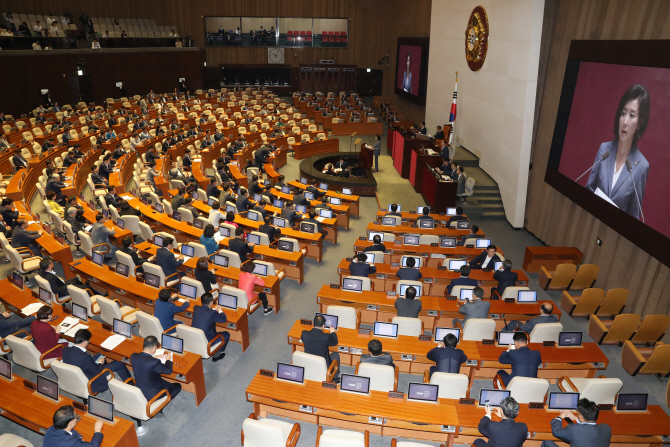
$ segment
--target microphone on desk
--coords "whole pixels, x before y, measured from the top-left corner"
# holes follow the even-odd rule
[[[634,190],[638,204],[638,208],[640,212],[642,219],[643,224],[645,221],[641,206],[634,179],[632,176],[632,171],[634,168],[629,159],[626,159],[626,167],[630,175],[631,180],[633,184]]]
[[[575,180],[575,183],[595,167],[596,165],[605,160],[609,157],[610,153],[609,152],[605,152],[601,157],[601,158],[594,163],[593,166],[592,166]]]

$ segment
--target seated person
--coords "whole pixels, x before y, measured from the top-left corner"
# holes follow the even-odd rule
[[[326,321],[325,317],[318,315],[314,319],[313,327],[309,330],[303,330],[300,338],[302,339],[305,353],[321,357],[325,359],[328,368],[334,360],[338,362],[338,368],[334,376],[333,382],[337,383],[340,381],[339,374],[339,362],[340,358],[339,353],[330,351],[328,347],[337,346],[339,342],[338,337],[332,326],[328,331],[324,332]]]
[[[552,314],[553,310],[553,304],[550,302],[541,303],[540,309],[541,311],[540,315],[529,320],[525,324],[517,320],[510,321],[505,327],[504,330],[513,331],[518,329],[528,334],[532,332],[533,328],[538,324],[549,323],[554,323],[558,322],[557,316]]]
[[[378,234],[373,237],[373,245],[369,246],[370,247],[365,248],[364,252],[385,252],[386,248],[384,244],[382,243],[381,238]]]
[[[59,298],[69,295],[67,288],[68,285],[72,285],[83,290],[86,286],[76,277],[66,280],[64,280],[58,276],[54,270],[54,264],[50,258],[43,258],[40,262],[39,276],[48,282],[52,292]]]
[[[423,206],[423,215],[417,218],[417,225],[420,225],[420,221],[423,220],[433,221],[434,223],[434,218],[430,215],[430,211],[431,211],[429,207],[425,206],[424,208]]]
[[[204,332],[206,338],[209,342],[216,337],[219,333],[223,335],[223,345],[212,358],[213,363],[225,358],[225,350],[231,335],[227,331],[217,332],[216,323],[223,323],[227,322],[227,316],[223,311],[222,307],[218,305],[214,305],[214,299],[212,293],[206,292],[201,297],[202,305],[196,305],[193,310],[192,327],[200,329]]]
[[[143,344],[143,351],[139,353],[133,353],[130,358],[131,365],[133,369],[136,385],[140,389],[147,400],[150,400],[165,388],[168,392],[173,400],[181,390],[181,385],[178,383],[167,382],[162,375],[169,375],[173,373],[173,356],[171,352],[167,351],[160,357],[164,359],[166,363],[162,363],[160,358],[155,356],[159,344],[158,340],[155,336],[151,335],[144,339]]]
[[[456,374],[460,372],[461,365],[467,361],[467,357],[461,349],[457,349],[458,340],[456,336],[450,333],[444,336],[443,341],[439,343],[438,347],[431,349],[427,354],[427,359],[436,363],[436,365],[430,367],[429,372],[430,376],[437,372]]]
[[[397,316],[402,317],[413,318],[417,318],[422,308],[422,304],[420,299],[418,300],[415,299],[416,295],[416,288],[410,285],[405,291],[405,298],[400,297],[396,299],[394,305],[397,310]]]
[[[360,362],[363,363],[369,363],[381,365],[386,365],[390,366],[395,367],[391,354],[382,352],[383,347],[381,341],[376,339],[372,339],[368,344],[369,354],[362,354]]]
[[[417,281],[422,278],[422,274],[418,268],[415,268],[416,261],[414,257],[410,257],[406,259],[406,267],[402,267],[396,272],[396,276],[401,280],[408,280]]]
[[[496,246],[491,244],[487,247],[488,248],[475,258],[469,262],[470,266],[475,269],[493,268],[496,262],[502,261],[496,253]]]
[[[401,213],[397,211],[398,209],[398,208],[397,204],[391,204],[391,208],[390,206],[391,211],[385,214],[384,217],[389,216],[391,216],[402,217]]]
[[[518,274],[512,271],[512,260],[506,259],[503,263],[501,268],[494,273],[493,278],[494,280],[498,281],[497,287],[493,291],[491,299],[498,299],[503,296],[506,288],[515,286],[518,280]]]
[[[208,256],[209,255],[213,254],[219,250],[219,246],[214,238],[215,232],[215,227],[210,224],[206,225],[200,238],[200,243],[204,246],[207,251]]]
[[[57,196],[54,191],[50,191],[46,193],[46,201],[49,206],[50,210],[56,213],[62,218],[64,217],[64,210],[62,206],[57,202]]]
[[[211,292],[219,288],[215,274],[209,270],[209,261],[207,257],[200,257],[196,264],[196,268],[194,272],[195,279],[202,284],[203,288],[206,292]]]
[[[596,403],[585,398],[580,398],[577,404],[577,413],[576,417],[570,410],[564,410],[560,412],[558,416],[551,421],[552,435],[556,438],[571,445],[573,447],[608,447],[610,444],[612,433],[611,427],[606,424],[597,424],[597,420],[599,415],[599,409]],[[541,447],[559,447],[554,441],[546,440],[542,442]],[[562,423],[563,419],[573,421],[564,428]]]
[[[119,204],[120,208],[119,214],[121,217],[124,216],[138,216],[138,217],[142,214],[139,210],[132,207],[130,205],[127,201],[122,199]]]
[[[470,228],[470,234],[465,235],[461,236],[461,240],[457,242],[458,247],[459,246],[464,246],[466,240],[471,239],[473,238],[478,239],[483,237],[482,234],[476,234],[480,231],[478,225],[472,225]]]
[[[170,334],[176,333],[176,329],[173,329],[167,332],[169,329],[178,324],[184,324],[180,321],[175,319],[174,315],[188,309],[189,305],[189,301],[187,300],[182,304],[177,304],[178,294],[171,291],[171,289],[164,288],[160,290],[158,295],[159,299],[155,301],[154,315],[160,322],[164,332]]]
[[[183,255],[178,254],[176,259],[173,252],[174,246],[174,239],[167,237],[163,241],[162,247],[158,248],[155,257],[155,263],[160,266],[163,271],[166,281],[171,281],[185,276],[185,272],[176,270],[184,263]],[[170,276],[177,274],[179,276]]]
[[[267,235],[269,239],[270,243],[271,243],[277,239],[281,236],[281,229],[278,227],[272,224],[273,221],[271,216],[266,216],[264,219],[264,223],[260,225],[258,231],[263,233]]]
[[[36,314],[36,319],[31,323],[29,332],[32,336],[36,348],[43,354],[58,345],[60,340],[60,325],[53,326],[49,324],[53,314],[53,309],[45,305],[40,308]],[[43,358],[47,359],[61,357],[63,348],[69,345],[64,339],[58,348],[52,351]]]
[[[469,278],[469,273],[470,275],[471,270],[470,266],[466,265],[460,266],[460,277],[451,281],[450,285],[447,288],[447,293],[449,297],[454,286],[470,286],[477,287],[478,285],[477,281]]]
[[[248,243],[243,239],[244,231],[243,227],[237,227],[235,230],[235,237],[230,239],[229,240],[229,249],[234,252],[238,254],[240,258],[240,262],[243,263],[249,259],[247,255],[253,254],[254,248],[254,243]]]
[[[465,315],[465,319],[461,320],[457,319],[452,319],[452,327],[456,327],[457,321],[463,328],[466,322],[471,318],[477,318],[484,319],[488,318],[491,303],[488,301],[483,301],[484,291],[481,287],[475,287],[473,291],[473,300],[466,299],[459,307],[459,313]]]
[[[528,348],[528,338],[525,332],[519,331],[513,335],[514,345],[509,345],[508,350],[501,353],[499,357],[498,362],[502,364],[510,364],[512,372],[508,373],[504,370],[500,370],[496,373],[500,375],[503,382],[507,386],[513,377],[519,376],[524,377],[537,378],[538,367],[542,363],[541,354],[539,351],[532,350]]]
[[[311,223],[315,225],[316,225],[318,233],[322,233],[324,238],[328,235],[328,231],[323,229],[321,224],[322,223],[317,220],[316,219],[317,216],[315,211],[311,209],[308,213],[309,218],[303,218],[302,222]]]
[[[145,273],[142,266],[145,262],[155,260],[155,255],[147,259],[139,256],[138,254],[139,250],[135,250],[133,246],[133,240],[131,236],[125,236],[122,241],[122,248],[118,250],[128,255],[131,257],[136,267],[136,271],[137,275]]]
[[[469,220],[464,214],[463,208],[459,206],[459,207],[456,208],[456,216],[451,216],[447,223],[447,227],[448,226],[453,222],[460,221],[467,221]]]
[[[311,192],[318,198],[325,195],[327,191],[322,191],[318,189],[318,181],[316,180],[312,180],[311,185],[306,187],[306,191]]]
[[[527,438],[528,428],[525,423],[513,421],[519,414],[519,405],[513,397],[509,396],[500,402],[500,407],[494,407],[495,413],[502,421],[492,421],[491,412],[491,407],[485,407],[485,414],[480,421],[478,427],[478,431],[483,435],[489,438],[489,443],[481,439],[477,439],[473,442],[474,447],[497,446],[522,447]]]
[[[352,276],[367,277],[371,274],[377,273],[376,267],[372,264],[366,264],[367,257],[364,253],[359,253],[354,257],[352,261],[349,265],[350,275]]]
[[[90,442],[85,442],[81,434],[75,430],[75,428],[80,418],[75,412],[73,406],[69,405],[65,405],[58,408],[53,416],[53,425],[46,430],[44,437],[43,445],[50,446],[59,446],[64,447],[68,446],[85,447],[100,447],[105,436],[102,434],[103,420],[97,420],[94,425],[94,433]]]

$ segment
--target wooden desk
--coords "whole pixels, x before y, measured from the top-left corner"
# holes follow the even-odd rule
[[[279,250],[275,246],[255,245],[253,254],[255,258],[264,261],[273,263],[276,268],[279,264],[285,270],[287,277],[298,281],[299,286],[304,280],[304,255],[302,251],[290,252]],[[229,238],[224,238],[219,244],[227,250]]]
[[[441,228],[436,227],[431,229],[429,228],[423,228],[406,225],[390,226],[385,226],[373,223],[369,223],[367,227],[367,232],[373,231],[378,232],[392,233],[400,235],[407,234],[429,235],[446,236],[450,236],[459,238],[462,236],[470,234],[470,230],[460,230],[447,228],[443,227]],[[484,233],[480,229],[480,234],[485,237]]]
[[[462,246],[457,246],[452,248],[436,247],[428,245],[422,245],[416,246],[393,242],[384,242],[386,249],[383,263],[399,263],[403,255],[416,255],[418,254],[424,258],[424,265],[427,267],[436,268],[442,265],[443,259],[429,256],[434,255],[443,255],[449,258],[460,258],[470,260],[481,254],[482,249],[473,248],[469,248]],[[364,240],[358,239],[354,244],[354,253],[362,252],[375,243],[363,237]],[[497,249],[497,252],[503,254],[502,250]]]
[[[229,166],[230,172],[236,182],[241,186],[245,188],[248,188],[248,180],[247,175],[242,173],[237,165],[231,164],[227,165]]]
[[[134,208],[139,209],[142,215],[142,219],[150,225],[155,225],[159,231],[170,233],[179,243],[187,243],[193,241],[198,242],[203,231],[192,226],[185,222],[180,222],[176,220],[164,213],[157,213],[151,206],[142,204],[138,199],[133,198],[127,201]],[[164,197],[169,197],[166,193]]]
[[[349,206],[351,214],[352,214],[356,217],[359,217],[360,203],[360,196],[356,195],[346,195],[336,191],[326,190],[326,196],[331,197],[339,198]],[[290,186],[295,187],[301,190],[306,189],[308,185],[303,184],[298,181],[289,181],[287,184]],[[348,224],[346,228],[348,229]]]
[[[299,143],[297,138],[295,143],[291,145],[294,151],[296,160],[307,158],[314,155],[330,153],[339,153],[339,139],[330,139],[305,143]]]
[[[425,163],[418,163],[417,169],[422,169],[421,180],[421,193],[426,203],[434,209],[443,210],[447,208],[456,206],[457,193],[458,183],[449,181],[440,181],[434,176],[429,164],[437,165],[441,164],[441,160],[433,158],[428,158]]]
[[[554,271],[559,264],[570,263],[578,265],[582,263],[583,253],[575,247],[544,247],[540,246],[536,247],[531,246],[527,246],[525,251],[522,269],[530,273],[538,273],[542,265],[549,271]]]
[[[349,225],[350,207],[346,205],[329,205],[337,219],[337,225],[346,228],[344,229],[349,229]],[[283,193],[280,189],[275,188],[272,192],[276,197],[285,201],[294,201],[294,195],[290,194]],[[320,199],[315,199],[310,202],[310,207],[315,207],[322,203]]]
[[[424,216],[414,211],[412,212],[400,212],[401,216],[402,222],[416,222],[418,218]],[[432,213],[428,215],[433,218],[437,222],[444,224],[446,224],[451,217],[453,217],[442,213]],[[378,210],[376,216],[376,222],[381,223],[382,219],[390,211],[384,210]]]

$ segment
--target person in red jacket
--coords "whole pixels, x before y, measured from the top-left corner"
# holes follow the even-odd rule
[[[36,316],[37,319],[31,323],[31,333],[36,347],[42,354],[59,344],[60,325],[53,326],[49,323],[53,313],[53,309],[45,305],[38,310]],[[44,359],[57,358],[61,357],[63,348],[67,347],[67,343],[60,343],[61,346],[48,354]]]

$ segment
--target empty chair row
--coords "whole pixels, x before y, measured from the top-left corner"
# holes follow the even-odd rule
[[[596,281],[599,270],[599,266],[592,264],[584,264],[580,265],[578,270],[576,264],[559,264],[554,272],[550,272],[544,267],[540,267],[539,278],[540,287],[546,290],[581,290],[592,287]]]

